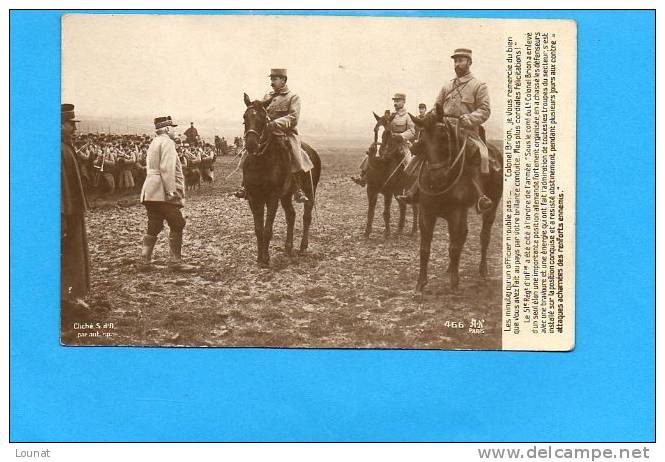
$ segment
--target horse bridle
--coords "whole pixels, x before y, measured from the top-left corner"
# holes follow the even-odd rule
[[[417,175],[417,183],[418,187],[425,195],[432,196],[440,196],[449,192],[457,183],[462,176],[464,170],[465,154],[467,142],[467,138],[465,136],[460,148],[459,144],[460,126],[459,128],[459,121],[456,125],[455,132],[457,144],[459,151],[452,163],[439,162],[439,163],[428,164],[428,170],[435,170],[447,167],[450,172],[459,162],[461,164],[458,173],[453,181],[442,190],[434,192],[430,191],[422,185],[422,174],[424,163],[420,165]],[[449,124],[442,122],[437,122],[437,126],[445,126],[448,133],[449,152],[454,152],[452,148],[451,132]]]
[[[375,133],[374,145],[375,147],[383,143],[378,143],[378,128],[379,126],[383,126],[385,131],[386,131],[392,135],[392,130],[385,125],[386,124],[381,124],[377,123],[377,124],[374,131]],[[400,146],[396,142],[391,148],[386,154],[381,156],[383,158],[388,158],[394,154]],[[378,153],[380,149],[374,152]]]
[[[259,141],[259,150],[254,155],[258,156],[262,154],[265,148],[261,149],[263,134],[265,131],[265,126],[261,133],[253,129],[245,130],[243,137],[244,142],[246,147],[247,141],[247,136],[251,134],[256,135]],[[266,123],[270,123],[270,119],[265,108],[261,108],[265,114]]]

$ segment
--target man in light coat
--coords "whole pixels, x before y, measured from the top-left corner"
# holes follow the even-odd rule
[[[269,120],[265,128],[266,132],[279,137],[285,137],[290,150],[291,170],[297,188],[294,197],[295,201],[301,203],[309,200],[303,192],[295,174],[299,172],[308,172],[313,168],[313,164],[307,155],[302,151],[300,137],[297,127],[299,121],[301,109],[301,102],[300,97],[290,90],[287,85],[287,70],[282,68],[271,69],[270,75],[272,91],[264,96],[263,100]],[[237,197],[246,198],[246,193],[243,187],[233,195]],[[246,153],[241,160],[241,166],[245,159]]]
[[[181,254],[183,231],[186,222],[181,211],[185,201],[185,185],[182,167],[176,151],[174,139],[176,138],[175,125],[170,116],[154,118],[156,134],[149,147],[146,157],[146,176],[140,196],[140,200],[146,208],[148,220],[147,234],[143,236],[141,259],[141,265],[144,270],[150,268],[153,250],[159,234],[163,228],[165,220],[170,228],[169,241],[170,256],[169,267],[177,271],[192,271],[195,267],[183,263]]]
[[[395,111],[389,117],[393,117],[390,126],[393,138],[393,142],[399,143],[399,154],[402,158],[402,162],[406,165],[410,162],[412,156],[409,147],[409,142],[415,138],[416,134],[415,126],[408,113],[405,107],[406,94],[402,93],[395,93],[393,100]],[[361,172],[360,177],[352,177],[353,182],[361,186],[366,186],[366,176],[369,159],[366,155],[360,166]]]
[[[480,158],[480,165],[473,166],[472,172],[479,197],[476,210],[481,213],[487,211],[492,205],[492,201],[486,195],[482,189],[483,182],[481,175],[489,175],[489,156],[488,149],[481,135],[483,133],[482,124],[487,121],[490,115],[490,101],[486,84],[477,79],[471,74],[470,69],[472,62],[472,50],[464,48],[457,48],[451,57],[454,62],[455,78],[444,84],[435,101],[435,108],[438,106],[442,108],[444,118],[450,118],[453,123],[459,123],[463,134],[467,136],[470,145]],[[416,190],[415,185],[405,196],[398,196],[398,200],[408,203],[414,201]],[[416,156],[407,168],[407,173],[417,172],[417,164],[422,161]]]

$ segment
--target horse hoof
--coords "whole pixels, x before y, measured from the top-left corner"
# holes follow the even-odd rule
[[[265,269],[269,268],[270,266],[269,260],[261,260],[263,261],[259,261],[259,267]]]

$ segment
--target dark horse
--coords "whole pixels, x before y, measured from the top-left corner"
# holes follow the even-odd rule
[[[293,234],[296,213],[292,201],[296,187],[293,176],[290,172],[290,156],[288,142],[276,135],[263,133],[268,120],[266,109],[261,101],[251,101],[247,94],[243,95],[247,108],[243,116],[245,129],[244,134],[247,157],[243,166],[243,176],[249,204],[253,215],[258,252],[257,262],[264,267],[269,266],[269,245],[272,237],[274,220],[280,202],[284,210],[287,223],[287,232],[284,250],[290,256],[293,248]],[[317,187],[321,171],[321,163],[317,152],[307,144],[302,143],[303,148],[309,156],[314,166],[310,173],[298,173],[298,180],[303,191],[309,199],[304,205],[303,224],[303,232],[299,252],[305,252],[308,247],[308,238]]]
[[[467,220],[468,209],[476,204],[479,197],[478,175],[474,175],[473,169],[478,169],[479,157],[476,150],[473,157],[469,148],[472,142],[466,139],[458,126],[458,121],[448,117],[443,120],[441,106],[437,105],[434,113],[429,113],[423,120],[410,116],[415,124],[422,128],[421,139],[424,161],[417,175],[420,209],[420,271],[416,291],[421,294],[427,282],[427,273],[433,233],[437,217],[443,217],[448,222],[449,242],[449,264],[448,269],[451,287],[455,289],[459,284],[459,265],[461,253],[468,233]],[[483,189],[494,205],[482,215],[480,274],[483,278],[487,276],[487,252],[497,208],[502,195],[503,185],[503,165],[502,154],[495,146],[488,145],[490,161],[501,168],[490,168],[490,174],[483,178]]]
[[[391,123],[395,116],[388,113],[383,116],[379,116],[374,113],[377,122],[374,129],[374,142],[368,151],[367,188],[368,205],[367,220],[364,235],[367,239],[371,232],[378,195],[383,193],[384,199],[383,219],[385,224],[384,237],[389,237],[391,233],[390,224],[392,199],[412,185],[416,178],[405,175],[402,155],[400,148],[400,143],[393,141],[393,134],[391,130]],[[405,225],[406,215],[406,205],[399,202],[399,209],[400,213],[398,225],[398,233],[402,232]],[[411,233],[416,234],[418,226],[418,205],[413,205],[413,221]]]

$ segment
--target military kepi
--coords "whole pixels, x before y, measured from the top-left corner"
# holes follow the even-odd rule
[[[163,127],[171,126],[176,127],[177,125],[173,123],[171,116],[164,116],[162,117],[158,117],[154,119],[154,124],[156,129],[165,128]]]
[[[460,57],[466,57],[470,59],[472,59],[472,50],[465,48],[457,48],[456,50],[455,48],[453,55],[451,55],[451,58]]]
[[[75,106],[72,104],[61,104],[61,121],[63,122],[67,121],[76,122],[80,122],[80,120],[76,119],[74,109]]]
[[[287,69],[283,68],[272,68],[270,71],[270,77],[277,76],[283,77],[287,77]]]
[[[403,93],[395,93],[392,99],[395,100],[404,100],[406,99],[406,95]]]

